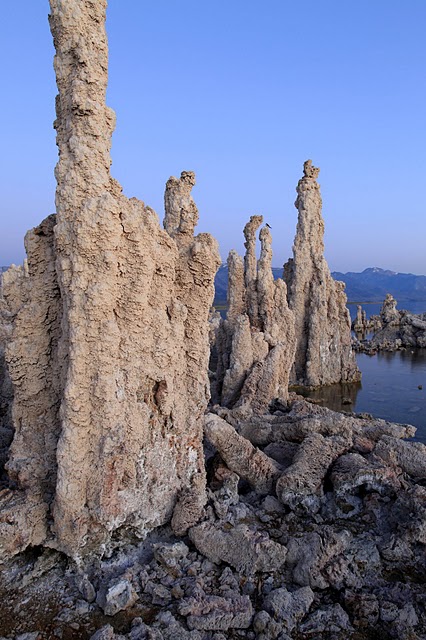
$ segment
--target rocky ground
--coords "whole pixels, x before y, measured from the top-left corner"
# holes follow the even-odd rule
[[[208,501],[203,520],[178,539],[167,527],[157,530],[143,542],[124,538],[112,556],[80,568],[56,551],[35,547],[4,565],[1,580],[0,630],[4,638],[24,640],[63,638],[200,640],[239,638],[267,640],[348,639],[426,639],[426,486],[426,446],[402,439],[413,436],[414,428],[378,420],[337,414],[293,395],[287,407],[276,403],[274,413],[242,422],[234,412],[217,407],[206,419],[206,461],[209,482]]]

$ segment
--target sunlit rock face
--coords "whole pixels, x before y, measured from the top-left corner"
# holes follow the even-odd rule
[[[346,307],[346,296],[344,292],[344,283],[333,280],[324,255],[324,222],[322,216],[322,202],[319,185],[317,181],[319,171],[309,159],[304,165],[304,176],[299,180],[295,205],[298,210],[298,221],[293,250],[293,258],[288,261],[284,268],[284,278],[287,284],[289,306],[294,314],[297,344],[295,358],[290,377],[291,384],[315,386],[360,380],[360,375],[351,346],[351,325],[349,312]]]
[[[203,416],[208,402],[208,316],[214,293],[213,279],[220,262],[216,240],[207,234],[193,235],[198,213],[190,194],[196,176],[189,171],[167,182],[165,230],[154,211],[135,198],[127,199],[110,173],[110,143],[116,117],[105,103],[108,66],[105,27],[106,1],[72,0],[51,0],[50,24],[56,50],[54,66],[58,85],[56,130],[59,154],[56,201],[57,215],[47,219],[27,237],[29,276],[29,298],[18,313],[6,356],[15,391],[13,413],[16,433],[7,465],[25,512],[29,504],[40,505],[34,541],[30,536],[13,546],[22,518],[3,531],[12,542],[7,548],[8,555],[43,539],[75,558],[105,551],[117,529],[138,536],[172,518],[176,530],[181,532],[196,522],[205,500],[205,477],[202,444]]]
[[[246,253],[244,260],[234,251],[230,252],[228,260],[228,318],[222,322],[217,337],[218,364],[217,373],[217,390],[222,406],[239,408],[240,413],[261,413],[275,397],[287,400],[289,375],[295,347],[294,318],[288,307],[286,285],[282,279],[274,280],[272,270],[272,238],[268,227],[263,227],[259,235],[261,246],[260,259],[256,260],[256,233],[263,221],[262,216],[252,216],[244,229]]]

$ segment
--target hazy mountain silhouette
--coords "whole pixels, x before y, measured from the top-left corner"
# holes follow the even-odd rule
[[[346,286],[346,292],[349,302],[382,302],[387,293],[391,293],[399,303],[406,301],[426,301],[426,276],[394,272],[376,267],[370,267],[361,272],[349,272],[345,273],[333,272],[332,276],[337,280],[345,282]],[[228,273],[227,265],[223,264],[219,269],[215,281],[216,292],[215,299],[216,303],[226,301]],[[272,268],[275,279],[282,276],[282,268]]]

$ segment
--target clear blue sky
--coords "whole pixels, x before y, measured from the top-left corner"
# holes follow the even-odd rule
[[[274,265],[279,266],[290,254],[296,225],[295,188],[305,159],[310,158],[319,166],[326,227],[326,254],[332,269],[344,271],[374,266],[425,274],[426,204],[425,200],[426,6],[425,0],[320,0],[210,0],[154,0],[109,0],[107,27],[110,46],[110,77],[108,104],[117,112],[117,128],[113,138],[112,173],[122,184],[126,195],[141,198],[163,218],[163,195],[166,179],[185,170],[196,170],[197,185],[193,193],[201,214],[198,230],[212,232],[219,241],[223,260],[231,247],[242,252],[242,229],[250,214],[262,213],[273,228]],[[53,49],[47,21],[48,1],[23,0],[4,3],[0,32],[0,53],[2,62],[1,143],[0,265],[23,260],[23,234],[54,210],[56,148],[53,128],[55,85],[52,63]]]

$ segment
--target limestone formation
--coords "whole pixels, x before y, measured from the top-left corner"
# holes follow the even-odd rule
[[[399,318],[399,314],[396,308],[397,302],[393,296],[388,293],[382,305],[380,312],[380,317],[383,325],[394,324],[398,324]]]
[[[22,267],[12,266],[0,275],[0,483],[7,483],[4,473],[4,466],[8,456],[9,448],[14,434],[12,414],[13,387],[6,361],[6,351],[11,338],[14,321],[27,296],[28,272],[26,261]]]
[[[363,310],[361,305],[357,305],[357,312],[355,320],[352,323],[352,328],[355,332],[364,334],[368,328],[368,323],[365,310]]]
[[[293,247],[293,258],[288,261],[284,268],[284,278],[287,284],[289,307],[294,312],[297,343],[295,358],[290,378],[292,384],[315,386],[325,385],[340,382],[350,382],[360,380],[360,375],[351,346],[351,324],[344,291],[344,284],[333,279],[324,256],[324,224],[322,216],[322,201],[319,186],[316,179],[320,170],[312,166],[312,162],[309,160],[304,163],[304,176],[299,180],[295,205],[299,212],[296,235]]]
[[[60,427],[59,412],[64,385],[64,370],[68,357],[60,345],[62,314],[62,307],[55,266],[54,231],[57,216],[51,215],[37,227],[26,234],[25,243],[28,260],[28,287],[27,298],[16,316],[11,340],[7,350],[8,369],[14,386],[13,418],[15,433],[7,466],[10,479],[22,490],[34,499],[38,499],[47,506],[51,504],[55,492],[56,478],[56,453]]]
[[[371,317],[367,323],[367,328],[374,332],[372,336],[366,339],[363,335],[357,336],[357,340],[354,340],[354,346],[355,350],[372,354],[378,351],[393,351],[406,348],[426,348],[426,313],[418,314],[414,314],[406,310],[397,310],[397,302],[391,294],[387,294],[381,308],[380,315]]]
[[[323,495],[324,479],[333,462],[340,456],[349,449],[352,444],[346,437],[338,436],[323,437],[320,433],[314,433],[305,438],[295,455],[292,463],[284,472],[277,482],[276,491],[278,497],[284,505],[288,505],[291,509],[298,509],[315,512],[319,509],[320,499]]]
[[[259,235],[261,246],[260,258],[256,261],[256,231],[262,223],[262,216],[252,216],[244,229],[246,253],[243,261],[235,251],[231,251],[228,258],[229,281],[228,288],[228,312],[226,320],[222,320],[217,339],[217,391],[221,406],[237,407],[241,413],[247,412],[262,413],[274,398],[287,399],[289,372],[294,355],[295,343],[293,315],[288,307],[286,296],[287,292],[285,282],[280,279],[274,280],[272,270],[272,241],[269,227],[263,227]]]
[[[164,231],[154,211],[135,198],[125,199],[118,184],[110,175],[110,144],[115,117],[105,103],[108,64],[105,22],[106,0],[94,3],[87,0],[51,1],[50,24],[56,49],[55,66],[58,88],[56,129],[59,158],[57,169],[56,217],[51,216],[27,236],[30,297],[17,314],[6,357],[15,393],[13,413],[16,432],[8,464],[9,475],[25,504],[39,504],[39,512],[51,514],[37,529],[37,539],[25,543],[40,544],[40,526],[46,528],[45,543],[76,558],[105,552],[117,529],[141,537],[152,528],[171,519],[180,533],[198,520],[205,500],[205,476],[202,444],[203,418],[208,399],[208,316],[213,297],[213,279],[220,261],[216,241],[207,234],[193,235],[199,214],[190,194],[196,176],[190,171],[168,181],[165,196],[166,210]],[[19,522],[9,536],[19,538]]]
[[[228,467],[242,478],[246,480],[260,493],[269,493],[273,488],[281,470],[279,465],[272,459],[256,448],[246,439],[238,434],[233,427],[217,415],[207,414],[205,421],[205,433],[207,438],[218,451]]]
[[[0,492],[0,594],[5,594],[0,611],[0,628],[4,637],[31,640],[41,637],[90,637],[94,640],[224,640],[228,637],[270,640],[322,638],[367,640],[373,638],[425,638],[426,445],[403,440],[415,437],[415,428],[353,414],[337,414],[286,390],[295,350],[294,316],[287,306],[286,283],[272,280],[270,231],[262,228],[260,260],[256,260],[256,232],[263,220],[255,215],[245,227],[246,253],[244,262],[234,251],[230,256],[229,314],[217,333],[218,388],[223,404],[204,417],[208,399],[209,316],[215,270],[219,263],[216,243],[207,235],[193,236],[199,213],[191,196],[196,176],[188,171],[166,183],[164,230],[153,211],[135,199],[127,200],[109,173],[109,147],[114,115],[105,106],[106,75],[105,0],[51,0],[51,25],[57,52],[55,64],[59,89],[56,124],[59,148],[57,212],[26,235],[28,265],[5,272],[0,293],[1,428],[15,427],[7,465],[9,486]],[[347,342],[348,326],[343,288],[332,280],[322,254],[321,202],[317,182],[318,170],[308,162],[298,188],[299,221],[294,260],[286,268],[301,350],[295,362],[296,381],[311,384],[358,377]],[[390,300],[381,322],[392,331],[422,331],[426,318],[406,316]],[[202,445],[203,423],[206,437],[207,475]]]
[[[382,319],[380,315],[373,315],[368,318],[366,312],[361,305],[357,305],[357,313],[356,317],[352,323],[351,329],[357,334],[357,339],[364,339],[368,332],[376,332],[382,328]]]
[[[226,562],[244,574],[248,575],[258,572],[269,572],[276,571],[283,567],[287,553],[286,547],[271,540],[269,536],[259,531],[254,531],[247,524],[239,523],[231,529],[227,528],[224,523],[214,523],[204,522],[190,529],[189,536],[199,552],[215,563],[222,561]]]

